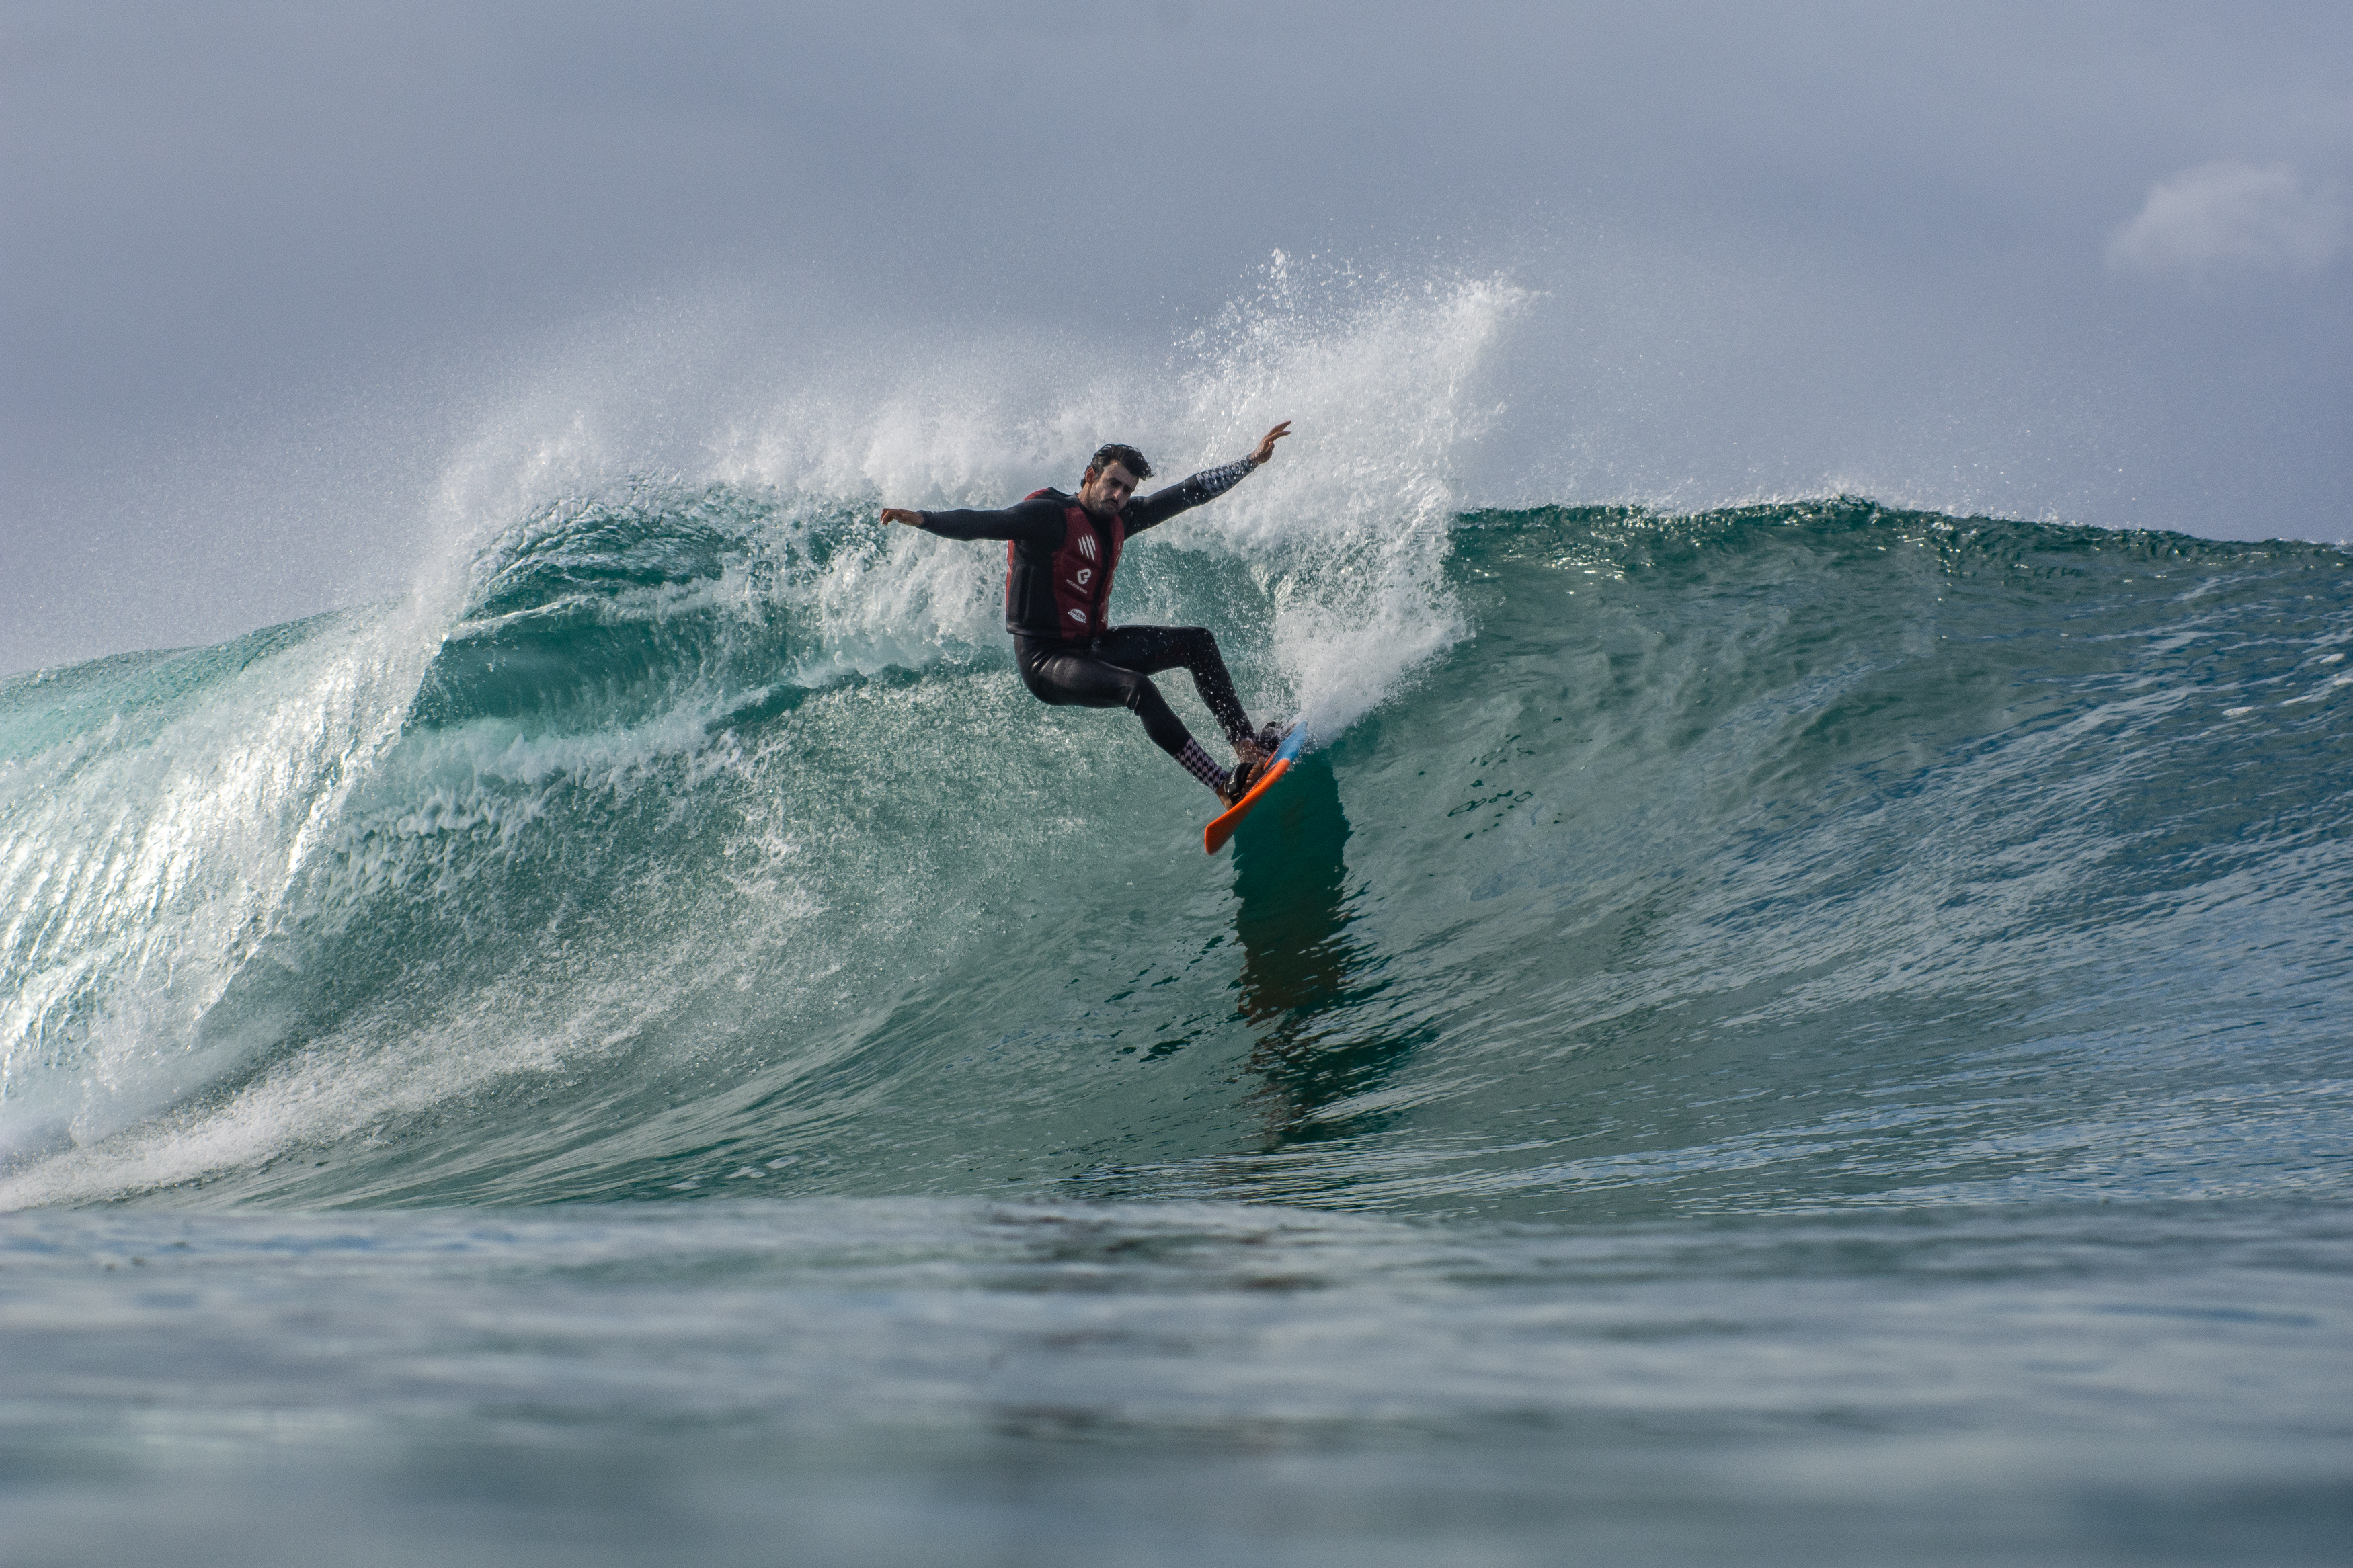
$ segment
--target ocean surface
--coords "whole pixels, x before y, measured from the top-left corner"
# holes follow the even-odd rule
[[[0,678],[0,1508],[8,1563],[2343,1563],[2353,1531],[2353,565],[2346,551],[1938,514],[1843,497],[1733,508],[1466,510],[1374,465],[1316,480],[1304,437],[1265,476],[1130,551],[1114,616],[1215,629],[1256,715],[1303,714],[1311,754],[1220,857],[1199,847],[1214,802],[1119,713],[1042,708],[1011,671],[991,552],[879,526],[870,499],[741,469],[562,487],[491,520],[418,594],[193,647]],[[1019,494],[980,472],[928,494]],[[1182,676],[1162,688],[1208,732]]]

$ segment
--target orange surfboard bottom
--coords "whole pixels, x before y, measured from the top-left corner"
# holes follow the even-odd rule
[[[1285,741],[1264,774],[1240,800],[1205,826],[1204,833],[1204,851],[1214,854],[1228,842],[1243,818],[1261,797],[1288,770],[1299,752],[1304,734],[1294,731]]]

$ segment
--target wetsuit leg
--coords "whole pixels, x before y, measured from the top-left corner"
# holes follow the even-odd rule
[[[1143,672],[1108,663],[1084,644],[1063,645],[1017,637],[1017,661],[1026,687],[1041,700],[1050,704],[1096,707],[1124,706],[1139,716],[1154,743],[1173,756],[1182,755],[1189,732]]]
[[[1196,688],[1229,738],[1250,732],[1212,637],[1204,628],[1116,627],[1092,644],[1060,643],[1016,637],[1017,662],[1026,686],[1041,700],[1053,705],[1124,706],[1138,715],[1154,742],[1173,756],[1180,756],[1191,736],[1146,676],[1182,665],[1193,674]]]
[[[1229,742],[1253,738],[1253,731],[1241,707],[1213,635],[1204,628],[1136,626],[1112,628],[1094,645],[1099,656],[1111,664],[1149,674],[1181,667],[1190,672],[1198,696],[1210,711]]]

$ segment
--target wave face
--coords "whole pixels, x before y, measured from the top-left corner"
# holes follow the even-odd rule
[[[1044,709],[1018,686],[1003,644],[990,552],[879,528],[869,508],[744,480],[611,487],[532,510],[482,547],[451,604],[344,612],[201,650],[130,656],[0,681],[0,1125],[8,1205],[164,1195],[176,1204],[462,1205],[814,1194],[1241,1197],[1523,1218],[2106,1196],[2344,1196],[2353,893],[2353,574],[2340,551],[1942,517],[1841,499],[1680,517],[1618,508],[1431,515],[1425,496],[1387,533],[1167,531],[1131,552],[1116,616],[1214,627],[1254,711],[1304,710],[1317,749],[1220,859],[1198,847],[1211,801],[1121,713]],[[1163,688],[1207,731],[1182,679]]]

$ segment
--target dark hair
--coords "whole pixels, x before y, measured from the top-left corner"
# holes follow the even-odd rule
[[[1108,443],[1095,451],[1085,475],[1090,479],[1114,463],[1123,466],[1139,481],[1152,478],[1153,469],[1141,453],[1134,447],[1119,443]]]

